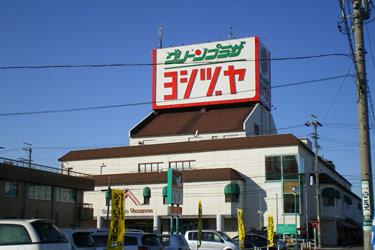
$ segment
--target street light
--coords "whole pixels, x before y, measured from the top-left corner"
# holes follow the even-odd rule
[[[102,165],[100,167],[100,175],[102,175],[103,168],[107,167],[103,162]]]
[[[297,202],[296,198],[298,190],[298,187],[293,187],[292,189],[294,196],[294,205],[295,221],[295,225],[296,229],[295,234],[295,249],[297,249]]]

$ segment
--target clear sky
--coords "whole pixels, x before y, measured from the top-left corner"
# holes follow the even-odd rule
[[[87,64],[151,63],[151,50],[158,46],[158,28],[161,22],[164,29],[164,47],[228,39],[231,25],[236,38],[259,36],[270,50],[272,58],[293,57],[335,53],[349,53],[348,38],[337,29],[340,12],[338,2],[334,0],[294,1],[261,0],[215,1],[147,1],[143,0],[131,1],[66,0],[62,1],[36,0],[32,1],[2,0],[0,4],[0,66]],[[65,109],[109,105],[151,102],[151,66],[134,66],[130,67],[23,69],[0,69],[0,114],[16,112]],[[24,141],[33,144],[33,162],[58,167],[58,158],[73,149],[127,145],[129,130],[152,110],[150,104],[118,108],[77,112],[17,116],[0,116],[0,147],[0,156],[15,159],[27,156],[22,149]],[[337,170],[354,183],[353,191],[358,192],[359,180],[359,164],[356,95],[355,85],[352,76],[329,81],[272,89],[273,116],[280,133],[291,133],[298,137],[308,137],[313,129],[303,125],[314,113],[324,126],[319,128],[321,153],[326,158],[334,161]],[[350,58],[337,56],[317,59],[271,61],[272,86],[354,73]],[[375,63],[373,59],[375,51],[375,22],[371,21],[364,26],[367,55],[368,82],[373,97],[375,98]],[[374,118],[371,113],[370,122],[374,128]]]

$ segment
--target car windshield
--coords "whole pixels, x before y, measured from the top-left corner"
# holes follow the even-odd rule
[[[92,235],[92,237],[94,241],[96,247],[106,247],[107,243],[107,237],[108,239],[107,235]]]
[[[36,221],[31,223],[32,225],[35,229],[42,243],[54,243],[67,242],[67,241],[63,234],[52,224],[47,221]]]
[[[160,244],[160,243],[158,239],[157,235],[153,234],[145,234],[144,236],[143,234],[142,240],[142,244],[149,246],[159,246]]]
[[[219,235],[226,241],[230,242],[234,242],[232,238],[223,232],[218,232]]]
[[[74,242],[77,247],[90,247],[94,246],[94,242],[92,238],[90,233],[88,232],[77,232],[72,235],[72,237]]]

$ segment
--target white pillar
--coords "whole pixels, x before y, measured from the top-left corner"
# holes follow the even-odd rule
[[[153,232],[155,233],[159,233],[157,234],[161,233],[160,230],[160,216],[156,215],[154,215],[153,220]]]
[[[216,230],[219,231],[224,231],[224,219],[223,215],[219,214],[217,214],[216,217]]]
[[[97,228],[100,229],[102,228],[102,216],[99,216],[98,214],[97,219]]]

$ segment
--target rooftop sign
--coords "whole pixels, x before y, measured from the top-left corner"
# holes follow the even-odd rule
[[[271,105],[270,94],[270,65],[269,61],[270,55],[268,51],[262,45],[256,37],[231,40],[186,46],[153,50],[153,109],[165,109],[194,106],[199,106],[246,102],[261,102],[269,109]]]

